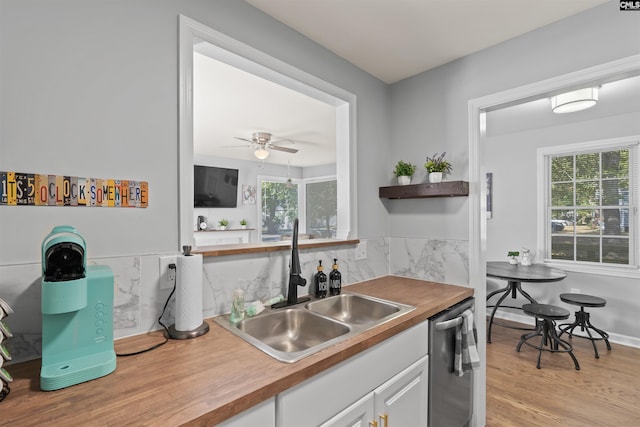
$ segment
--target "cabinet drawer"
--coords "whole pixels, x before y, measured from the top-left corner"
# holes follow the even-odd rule
[[[275,427],[275,398],[272,398],[255,406],[229,419],[218,425],[218,427],[243,427],[250,426],[271,427]]]

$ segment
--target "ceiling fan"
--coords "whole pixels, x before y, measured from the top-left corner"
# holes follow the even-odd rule
[[[272,134],[267,132],[256,132],[252,134],[252,139],[250,139],[239,137],[234,137],[237,139],[249,142],[257,149],[254,152],[255,157],[261,160],[266,159],[269,155],[268,149],[290,153],[296,153],[299,151],[296,149],[275,145],[273,143],[279,141],[271,141]],[[279,140],[282,141],[288,141],[286,140]]]

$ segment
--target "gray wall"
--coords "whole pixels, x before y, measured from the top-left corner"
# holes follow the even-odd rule
[[[355,261],[353,246],[322,251],[301,251],[306,268],[313,273],[320,252],[329,260],[338,254],[347,283],[388,274],[388,214],[377,199],[377,187],[384,182],[389,136],[388,86],[240,0],[0,0],[0,170],[65,175],[144,180],[149,182],[149,207],[145,209],[46,207],[0,207],[0,295],[17,311],[7,321],[16,335],[9,344],[15,361],[33,358],[40,354],[40,286],[42,241],[55,225],[73,224],[86,238],[88,263],[110,265],[115,276],[114,330],[117,338],[157,329],[157,319],[170,292],[159,287],[159,256],[178,252],[178,15],[184,15],[358,96],[356,137],[362,142],[356,158],[361,169],[352,171],[352,178],[358,181],[359,237],[369,242],[369,258]],[[235,287],[243,287],[249,300],[286,291],[286,270],[272,267],[287,265],[288,253],[222,257],[205,261],[205,318],[229,311],[229,298]],[[251,272],[242,266],[249,263],[259,270]],[[167,318],[172,318],[171,305]]]
[[[461,283],[466,275],[445,270],[449,265],[461,271],[468,263],[465,246],[468,236],[468,204],[465,198],[424,200],[380,201],[377,187],[391,183],[393,166],[401,158],[421,165],[426,155],[446,151],[455,168],[451,179],[468,179],[467,101],[477,97],[639,53],[640,14],[618,12],[616,1],[390,86],[381,82],[239,0],[0,0],[0,170],[145,180],[149,182],[149,209],[106,209],[38,207],[0,207],[0,288],[18,311],[10,319],[15,332],[28,323],[33,337],[24,339],[24,346],[38,347],[40,244],[54,225],[74,224],[87,239],[89,256],[111,264],[117,270],[119,337],[152,329],[168,292],[158,290],[158,255],[178,250],[177,38],[178,14],[183,14],[349,92],[357,96],[358,171],[351,171],[358,188],[358,237],[369,241],[369,261],[354,261],[352,249],[338,257],[348,259],[347,274],[358,281],[390,272],[428,277],[441,267],[435,278]],[[205,266],[206,292],[214,294],[205,313],[210,316],[225,310],[234,282],[223,288],[218,277],[235,277],[247,262],[259,261],[260,269],[240,285],[250,288],[252,298],[267,295],[256,278],[277,292],[283,272],[273,273],[273,259],[252,256],[210,259]],[[409,251],[418,259],[427,254],[425,265],[405,264]],[[310,269],[318,254],[306,254]],[[276,264],[286,265],[286,256],[277,255]]]
[[[640,45],[629,41],[640,40],[640,15],[618,11],[618,2],[612,1],[603,5],[448,64],[397,83],[391,86],[391,155],[387,162],[387,181],[392,179],[391,171],[396,161],[402,159],[420,164],[424,163],[425,156],[445,151],[455,167],[449,180],[468,179],[468,100],[477,98],[640,53]],[[469,212],[466,198],[399,200],[383,202],[390,214],[390,238],[419,239],[442,237],[449,239],[468,239]],[[622,303],[622,299],[632,297],[638,300],[639,292],[617,279],[605,278],[602,282],[608,282],[619,294],[617,307],[626,310],[626,314],[637,312],[637,307],[630,303]],[[625,320],[606,321],[612,332],[639,338],[640,333]],[[491,235],[496,227],[492,223],[488,238],[493,246],[509,246],[515,237]],[[613,128],[618,126],[621,117],[607,121],[606,126]],[[390,256],[392,265],[397,262],[394,258],[404,256],[401,250],[395,254],[392,249]],[[531,154],[521,150],[510,159],[519,159]],[[582,290],[595,292],[601,288],[583,285]],[[523,243],[532,237],[518,236]],[[583,283],[584,277],[576,277],[576,281]]]
[[[617,1],[612,1],[601,6],[452,62],[441,67],[404,80],[391,86],[391,153],[386,163],[387,181],[391,182],[393,165],[400,159],[423,165],[426,155],[445,151],[453,164],[453,173],[447,180],[468,179],[468,100],[473,99],[639,53],[640,45],[631,41],[640,39],[640,14],[619,12]],[[458,199],[426,199],[415,201],[399,201],[385,202],[390,214],[390,236],[417,237],[442,236],[467,239],[468,235],[468,205]],[[416,175],[417,180],[424,179],[424,168],[420,168],[421,175]]]
[[[2,58],[0,77],[0,170],[144,180],[149,181],[149,207],[145,209],[94,209],[42,207],[2,207],[0,265],[39,261],[42,238],[57,224],[72,224],[85,235],[92,258],[170,252],[178,249],[177,44],[178,15],[183,14],[350,92],[358,97],[358,138],[362,142],[357,161],[363,166],[354,178],[359,180],[360,237],[387,236],[387,213],[373,196],[384,179],[389,137],[388,86],[241,1],[231,0],[113,0],[58,0],[54,2],[30,0],[2,0],[0,4],[0,54]]]

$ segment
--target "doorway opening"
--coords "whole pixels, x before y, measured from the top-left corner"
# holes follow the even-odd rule
[[[469,262],[470,284],[475,290],[477,301],[486,301],[487,221],[486,213],[487,189],[485,183],[485,156],[482,144],[486,131],[486,115],[488,111],[496,110],[583,87],[598,85],[640,75],[640,54],[630,57],[542,81],[468,101],[469,159],[469,175],[470,185],[478,190],[469,193]],[[486,419],[486,398],[485,394],[486,374],[486,365],[478,373],[480,377],[474,384],[474,398],[481,413],[476,414],[477,419],[482,420]],[[486,305],[477,303],[476,308],[478,319],[486,319]],[[481,359],[486,360],[486,341],[477,343]],[[481,336],[486,336],[486,323],[481,321],[476,325]]]

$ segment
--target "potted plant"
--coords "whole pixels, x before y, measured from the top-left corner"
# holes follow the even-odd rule
[[[398,185],[407,185],[411,183],[411,177],[415,172],[416,166],[410,163],[399,160],[395,167],[394,173],[398,180]]]
[[[437,182],[441,182],[444,174],[452,173],[452,166],[450,162],[444,159],[446,152],[444,152],[439,156],[437,152],[431,157],[427,156],[425,166],[429,174],[429,182],[435,183]]]
[[[229,221],[225,219],[222,219],[218,221],[219,226],[220,230],[225,230],[227,227],[229,223]]]
[[[508,253],[509,263],[512,264],[518,264],[518,256],[520,255],[519,251],[509,251]]]
[[[241,221],[240,219],[240,223],[241,229],[246,229],[247,227],[248,221],[246,219],[242,219]]]

